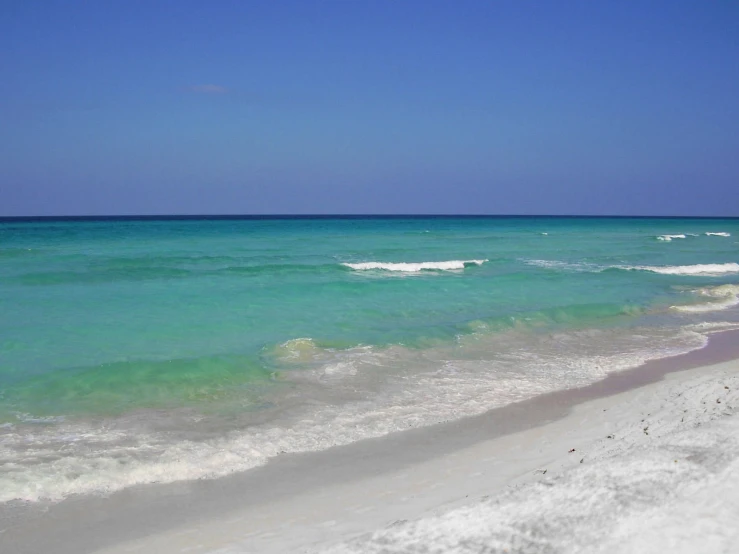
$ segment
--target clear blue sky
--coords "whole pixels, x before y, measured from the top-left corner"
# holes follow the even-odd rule
[[[739,3],[734,1],[414,1],[120,0],[82,1],[0,0],[0,215],[286,213],[410,213],[739,215]]]

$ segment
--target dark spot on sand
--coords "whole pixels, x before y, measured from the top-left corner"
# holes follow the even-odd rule
[[[407,520],[403,519],[398,519],[400,520],[396,520],[391,523],[390,523],[388,527],[398,526],[403,524],[407,523]]]
[[[568,453],[570,453],[575,452],[575,448],[573,448],[569,450]]]

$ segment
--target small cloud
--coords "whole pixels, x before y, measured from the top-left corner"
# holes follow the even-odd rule
[[[229,92],[228,88],[220,85],[210,84],[205,84],[201,85],[192,85],[186,88],[191,92],[203,94],[225,94]]]

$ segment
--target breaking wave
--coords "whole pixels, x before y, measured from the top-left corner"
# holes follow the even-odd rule
[[[647,271],[660,274],[675,275],[715,276],[734,273],[739,273],[739,263],[725,263],[723,264],[701,264],[678,266],[614,266],[619,269]]]
[[[715,287],[706,287],[694,291],[695,294],[709,300],[702,303],[672,306],[672,309],[680,311],[697,313],[714,311],[726,309],[739,304],[739,285],[734,285],[728,284]]]
[[[642,271],[668,275],[707,276],[719,276],[728,274],[739,273],[739,263],[707,264],[701,264],[672,266],[600,265],[584,262],[570,262],[555,260],[523,260],[525,264],[548,269],[578,272],[588,272],[597,273],[609,270]]]
[[[342,263],[341,265],[358,271],[373,270],[380,270],[396,272],[416,273],[422,271],[446,271],[461,270],[468,266],[481,265],[489,260],[484,259],[482,260],[456,260],[437,262],[407,262],[395,263],[373,262],[351,263]]]
[[[109,421],[104,425],[77,419],[57,423],[26,421],[24,431],[16,425],[7,429],[0,444],[0,458],[8,467],[0,476],[0,502],[15,500],[60,500],[72,494],[108,493],[138,484],[218,477],[262,465],[282,453],[315,451],[439,422],[466,417],[552,391],[583,386],[602,379],[610,373],[636,367],[651,359],[680,354],[705,347],[707,340],[704,334],[683,329],[641,329],[637,333],[593,329],[541,335],[515,332],[473,335],[453,346],[420,350],[397,345],[385,348],[360,347],[342,351],[320,348],[311,338],[297,338],[279,345],[276,353],[287,366],[309,362],[308,367],[281,370],[279,388],[283,393],[304,396],[303,401],[276,420],[257,418],[249,424],[230,427],[215,435],[205,432],[199,414],[181,413],[194,434],[168,432],[169,427],[152,427],[158,412],[145,411]],[[392,373],[391,368],[403,368],[403,374]],[[285,397],[274,397],[279,405]]]

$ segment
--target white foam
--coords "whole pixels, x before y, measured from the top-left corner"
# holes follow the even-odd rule
[[[529,265],[551,269],[556,269],[577,272],[601,272],[610,269],[616,269],[632,271],[645,271],[662,274],[677,275],[717,276],[734,273],[739,273],[739,263],[701,264],[678,266],[648,266],[614,265],[608,266],[582,262],[573,263],[564,261],[556,260],[524,259],[523,262]]]
[[[605,267],[583,262],[578,262],[574,263],[556,260],[528,259],[523,259],[522,262],[528,265],[550,269],[560,269],[578,272],[595,272],[602,271]]]
[[[672,306],[672,309],[685,312],[701,313],[726,309],[739,304],[739,285],[729,285],[731,284],[714,287],[708,287],[696,290],[694,293],[701,296],[711,298],[709,302],[696,304]]]
[[[708,334],[717,333],[734,330],[739,330],[739,322],[720,321],[718,322],[703,322],[687,326],[686,328],[703,334]]]
[[[273,349],[273,354],[283,362],[293,362],[298,363],[310,361],[316,356],[318,348],[312,338],[306,337],[302,337],[289,340],[281,344]]]
[[[494,498],[470,499],[467,505],[425,516],[417,520],[395,522],[389,526],[321,550],[326,554],[376,554],[394,552],[453,552],[457,553],[508,552],[595,554],[622,554],[662,552],[719,554],[737,551],[739,508],[739,420],[735,417],[739,394],[739,377],[733,371],[698,376],[684,383],[665,384],[649,397],[636,396],[621,408],[623,414],[612,423],[610,439],[599,438],[583,447],[583,463],[570,464],[571,469],[558,473],[556,468],[519,486],[511,486]]]
[[[705,235],[710,236],[730,237],[732,235],[728,232],[706,232]]]
[[[482,260],[456,260],[437,262],[420,262],[416,263],[410,262],[393,263],[377,262],[347,263],[340,264],[357,271],[372,270],[382,270],[386,271],[414,273],[426,270],[448,271],[464,269],[468,265],[481,265],[489,260],[484,259]]]
[[[35,416],[31,414],[25,413],[15,413],[15,417],[21,422],[26,423],[30,423],[47,424],[63,422],[66,419],[62,416]]]
[[[733,273],[739,273],[739,263],[725,263],[723,264],[702,264],[679,266],[613,266],[621,269],[632,270],[639,270],[671,275],[692,275],[715,276]]]
[[[544,336],[513,332],[506,334],[471,337],[455,345],[422,350],[397,346],[385,348],[363,347],[318,356],[329,362],[312,372],[318,378],[308,387],[278,387],[300,399],[297,408],[277,404],[280,417],[241,425],[228,432],[198,440],[119,423],[99,425],[91,423],[67,422],[24,429],[7,429],[0,443],[0,458],[6,468],[0,475],[0,502],[15,499],[34,501],[42,499],[60,500],[72,494],[115,491],[137,484],[219,477],[261,465],[281,453],[315,451],[408,429],[483,413],[488,410],[556,390],[581,386],[600,380],[609,373],[641,365],[650,359],[680,354],[706,345],[705,335],[691,331],[647,329],[635,333],[592,329]],[[320,351],[309,339],[299,339],[288,346],[302,345]],[[147,422],[145,413],[139,420]]]
[[[687,235],[683,234],[679,234],[669,235],[670,234],[666,235],[656,236],[657,240],[666,241],[671,241],[674,239],[685,239]]]

